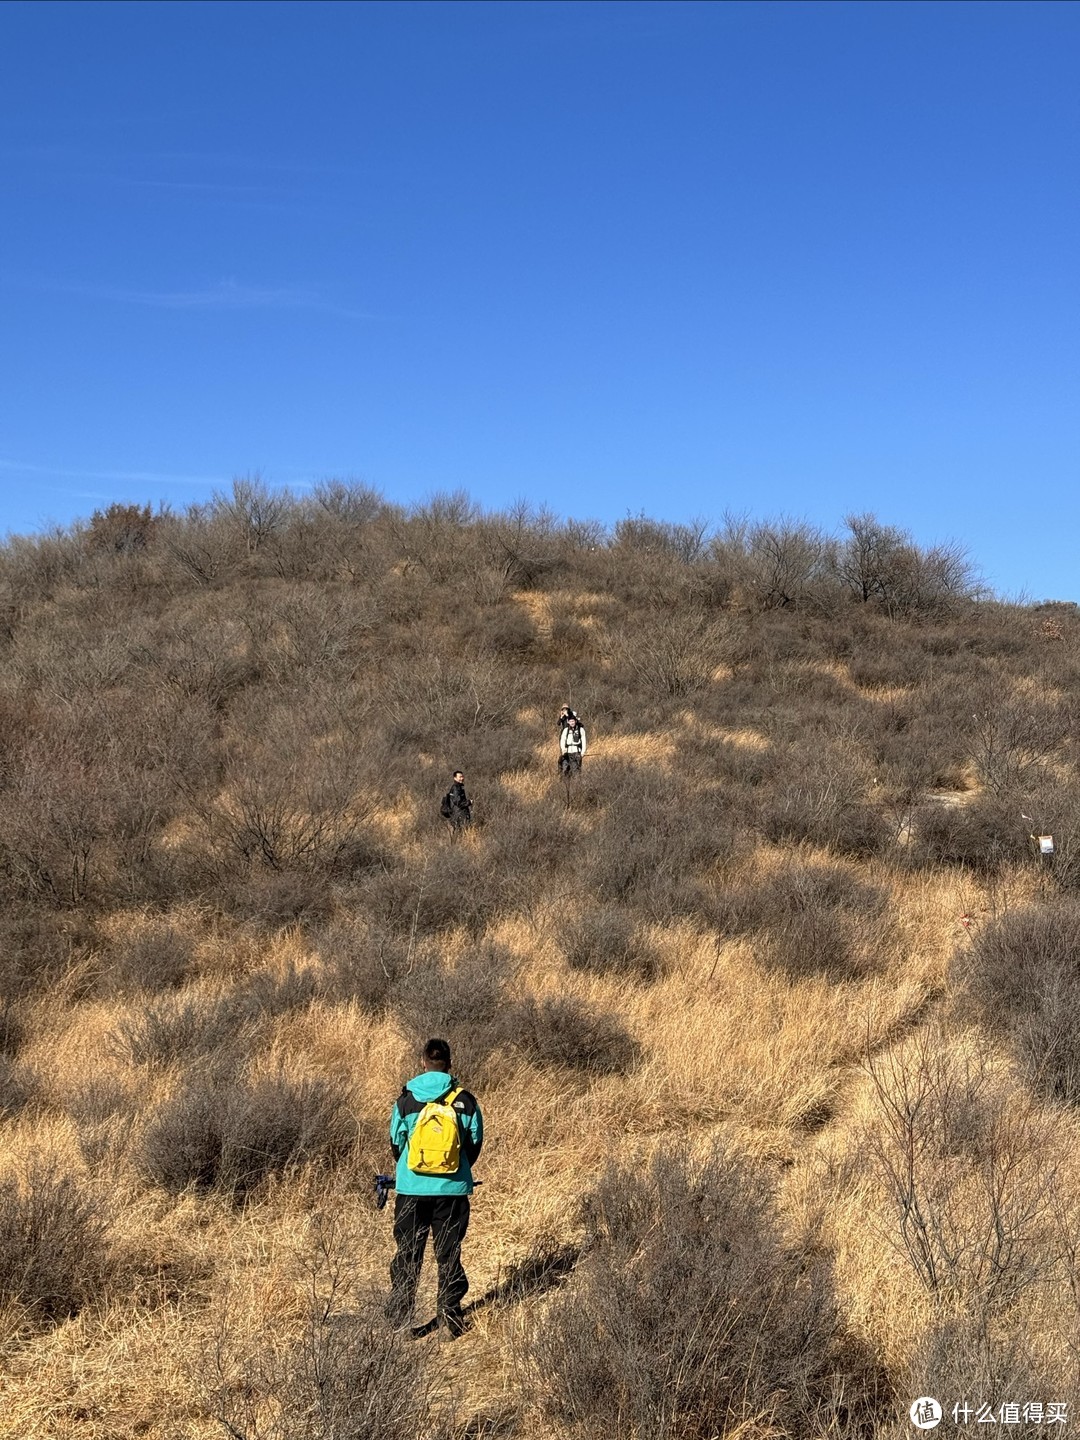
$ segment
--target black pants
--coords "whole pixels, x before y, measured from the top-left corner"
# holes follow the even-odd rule
[[[566,775],[579,773],[581,769],[582,759],[580,752],[568,752],[560,755],[559,768],[561,774]]]
[[[429,1231],[432,1235],[438,1272],[437,1311],[440,1316],[453,1318],[459,1314],[469,1283],[461,1262],[461,1246],[467,1231],[471,1203],[467,1196],[427,1196],[397,1195],[395,1205],[394,1230],[397,1252],[390,1266],[392,1293],[388,1309],[399,1319],[407,1319],[413,1307]]]

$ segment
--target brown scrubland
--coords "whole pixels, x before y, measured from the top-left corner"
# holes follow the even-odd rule
[[[0,1352],[0,1437],[94,1440],[511,1440],[750,1440],[907,1435],[915,1396],[983,1404],[1080,1404],[1080,752],[1072,702],[1080,675],[1080,613],[1070,604],[1019,605],[981,597],[962,550],[925,547],[865,514],[834,538],[796,521],[683,526],[630,518],[611,529],[519,508],[490,516],[456,493],[404,511],[361,486],[329,483],[298,499],[253,480],[184,515],[114,504],[82,525],[0,546]],[[488,1135],[466,1248],[471,1328],[459,1341],[392,1335],[382,1319],[391,1213],[373,1208],[372,1175],[388,1168],[388,1110],[429,1034],[450,1038],[455,1072],[481,1099]],[[590,742],[581,777],[558,778],[556,715],[565,700],[582,714]],[[475,801],[473,830],[451,844],[438,802],[458,766]],[[1057,852],[1040,860],[1037,834],[1053,833]]]

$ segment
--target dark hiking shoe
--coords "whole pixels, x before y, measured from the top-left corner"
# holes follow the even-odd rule
[[[391,1329],[395,1331],[407,1331],[411,1329],[412,1323],[412,1306],[403,1305],[397,1298],[392,1297],[385,1302],[383,1309],[384,1316]]]
[[[445,1331],[449,1338],[455,1339],[460,1337],[469,1327],[469,1322],[463,1311],[459,1307],[442,1313],[439,1318],[441,1326]]]

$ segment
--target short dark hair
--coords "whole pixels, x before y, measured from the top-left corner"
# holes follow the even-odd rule
[[[450,1060],[450,1047],[447,1040],[439,1038],[431,1038],[426,1042],[423,1052],[424,1059],[430,1063],[437,1063],[449,1068]]]
[[[464,773],[461,769],[456,769],[453,773],[453,777],[460,775],[464,778]]]

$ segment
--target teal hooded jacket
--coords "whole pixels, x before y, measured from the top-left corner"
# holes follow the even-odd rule
[[[479,1156],[483,1141],[483,1121],[476,1098],[463,1089],[454,1102],[454,1108],[457,1113],[461,1143],[461,1163],[457,1172],[451,1175],[421,1175],[410,1170],[408,1164],[408,1143],[421,1109],[427,1102],[440,1100],[457,1087],[457,1081],[448,1073],[441,1071],[426,1071],[408,1081],[393,1107],[390,1122],[390,1143],[396,1162],[395,1187],[399,1195],[444,1196],[470,1195],[473,1189],[472,1165]]]

